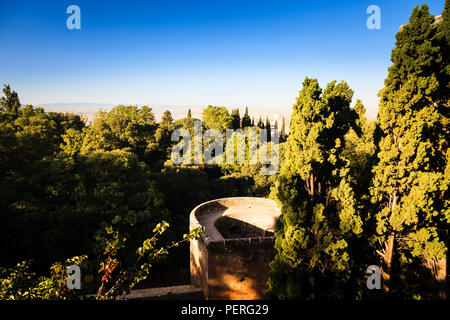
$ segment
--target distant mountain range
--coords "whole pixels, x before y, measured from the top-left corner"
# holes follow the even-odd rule
[[[95,115],[100,109],[108,111],[118,104],[104,103],[48,103],[44,104],[36,105],[36,107],[40,107],[49,112],[56,112],[73,113],[83,115],[89,122],[93,120]],[[186,117],[189,108],[191,110],[193,117],[201,119],[202,110],[207,106],[181,106],[159,105],[154,105],[148,104],[154,111],[157,121],[160,120],[165,110],[170,110],[174,119],[176,120]],[[255,118],[255,122],[258,122],[260,115],[264,123],[267,116],[272,123],[277,117],[279,124],[279,129],[281,126],[281,118],[285,116],[286,125],[286,129],[289,125],[289,121],[292,110],[291,108],[255,108],[249,107],[249,116]],[[245,110],[245,106],[239,108],[241,117],[244,115]],[[233,106],[228,107],[230,114],[232,109],[237,107]]]

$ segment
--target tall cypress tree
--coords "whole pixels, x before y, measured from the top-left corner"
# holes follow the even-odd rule
[[[19,114],[20,102],[17,92],[13,90],[11,90],[10,85],[4,85],[3,91],[4,97],[0,97],[0,112],[2,112],[12,119],[16,118]]]
[[[258,125],[257,126],[262,129],[264,128],[264,126],[261,115],[260,116],[258,121]]]
[[[239,113],[239,108],[235,108],[237,109],[233,109],[232,112],[231,117],[232,115],[232,125],[233,129],[239,129],[241,125],[241,119]]]
[[[285,119],[283,116],[282,121],[282,122],[280,134],[280,142],[284,142],[286,140],[285,125]]]
[[[268,115],[267,117],[266,115],[266,123],[265,127],[267,132],[267,141],[271,141],[271,125],[269,119]]]
[[[281,167],[276,196],[281,205],[282,213],[277,225],[277,234],[275,246],[277,253],[271,267],[269,278],[269,296],[273,298],[286,299],[304,298],[355,297],[357,288],[357,280],[360,276],[351,276],[356,264],[352,254],[351,240],[362,233],[362,222],[357,208],[353,190],[348,175],[348,162],[342,154],[344,146],[344,136],[356,119],[355,112],[349,107],[353,93],[345,82],[329,83],[323,93],[316,79],[306,78],[293,109],[291,120],[290,134],[286,143],[286,158]]]
[[[163,115],[160,123],[161,127],[169,128],[173,123],[173,118],[171,112],[168,110],[166,110]]]
[[[443,11],[440,18],[440,21],[435,21],[435,24],[437,24],[437,33],[435,39],[441,48],[442,56],[442,61],[440,61],[441,71],[438,76],[440,87],[441,96],[449,98],[450,94],[450,1],[446,0]]]
[[[251,125],[251,121],[250,117],[248,113],[248,107],[246,107],[244,117],[243,115],[241,125],[242,129],[243,129],[247,127],[250,127]]]
[[[189,109],[187,114],[187,118],[190,119],[192,117],[191,113],[191,109]]]
[[[275,133],[278,134],[278,139],[279,137],[279,132],[278,128],[279,130],[278,125],[278,121],[276,118],[274,125]]]
[[[448,82],[448,57],[444,57],[444,47],[449,45],[442,42],[442,33],[437,33],[442,23],[436,23],[426,4],[414,8],[408,24],[404,25],[396,35],[396,46],[392,51],[391,60],[393,64],[388,70],[385,86],[379,93],[380,99],[378,122],[383,135],[379,143],[378,162],[373,171],[374,176],[372,189],[373,199],[379,208],[372,219],[377,233],[373,241],[382,245],[374,247],[381,257],[384,289],[388,294],[395,287],[395,292],[414,295],[418,293],[412,284],[417,284],[418,275],[417,270],[423,260],[430,269],[440,288],[439,296],[445,299],[448,228],[450,222],[449,195],[450,174],[448,164],[449,119],[448,114],[449,107]],[[444,11],[443,20],[448,23],[448,12]],[[445,5],[448,11],[448,0]]]

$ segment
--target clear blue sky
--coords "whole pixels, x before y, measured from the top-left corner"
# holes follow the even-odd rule
[[[413,7],[421,2],[415,0],[367,1],[267,1],[263,0],[189,1],[161,0],[157,1],[112,1],[72,0],[44,1],[0,0],[0,84],[8,83],[18,92],[23,104],[84,102],[123,104],[204,105],[210,104],[230,107],[271,108],[289,109],[294,102],[305,76],[318,78],[322,86],[333,79],[346,80],[355,92],[355,98],[361,98],[371,114],[375,116],[378,105],[377,93],[383,85],[399,25],[407,22]],[[66,7],[76,3],[81,9],[81,30],[67,30],[66,25]],[[381,30],[369,30],[366,26],[366,7],[376,3],[381,9]],[[427,0],[431,13],[437,15],[443,10],[444,0]]]

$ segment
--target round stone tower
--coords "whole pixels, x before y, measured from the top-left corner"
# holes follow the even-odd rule
[[[191,280],[192,284],[201,287],[206,299],[260,299],[267,288],[269,265],[275,255],[274,244],[274,234],[275,222],[279,218],[281,211],[275,202],[269,199],[250,197],[235,197],[218,199],[206,202],[193,209],[190,215],[190,230],[200,226],[205,228],[205,234],[198,240],[190,241],[190,260]]]

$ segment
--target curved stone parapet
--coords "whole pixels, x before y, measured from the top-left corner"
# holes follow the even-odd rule
[[[273,236],[276,221],[282,213],[275,201],[270,199],[254,197],[231,197],[212,200],[201,204],[194,208],[190,214],[190,230],[199,227],[205,227],[206,232],[203,236],[204,241],[221,241],[231,239],[219,231],[217,225],[220,220],[229,220],[231,225],[233,220],[235,221],[234,225],[238,225],[242,221],[241,229],[241,237],[234,236],[230,238],[234,239],[239,238],[256,238],[268,236]],[[252,227],[252,231],[247,236],[244,232]],[[257,235],[256,229],[261,229],[261,235]],[[228,222],[221,222],[224,225]]]

